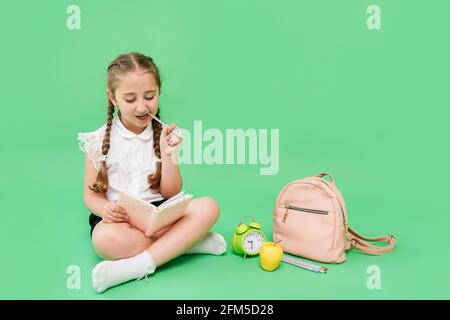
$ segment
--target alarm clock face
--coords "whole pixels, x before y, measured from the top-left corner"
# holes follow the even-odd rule
[[[259,232],[251,232],[247,234],[243,240],[243,248],[247,254],[255,254],[259,252],[260,247],[264,241],[264,239],[263,235]]]

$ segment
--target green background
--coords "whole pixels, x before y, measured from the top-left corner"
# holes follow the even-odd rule
[[[448,86],[450,46],[448,42],[450,2],[446,1],[317,1],[206,1],[47,1],[4,1],[0,3],[1,55],[1,160],[0,298],[57,299],[412,299],[449,299],[449,188],[449,108]],[[280,166],[278,174],[264,177],[259,174],[260,165],[185,165],[181,167],[185,190],[196,196],[210,195],[221,206],[221,216],[213,229],[225,235],[228,243],[241,216],[252,215],[261,222],[266,233],[271,237],[273,205],[280,190],[288,182],[324,171],[332,172],[347,203],[350,225],[367,237],[394,233],[399,243],[391,254],[375,257],[350,251],[344,264],[329,266],[329,274],[321,275],[286,265],[271,273],[259,269],[257,258],[243,259],[229,251],[221,257],[207,255],[183,256],[160,268],[149,280],[124,284],[99,295],[92,291],[90,272],[100,260],[93,251],[89,237],[88,212],[83,203],[84,155],[78,150],[77,133],[95,130],[106,121],[106,67],[116,55],[132,51],[142,52],[153,57],[161,69],[164,84],[161,100],[162,119],[192,130],[194,120],[203,120],[203,128],[280,129]],[[372,4],[380,5],[382,30],[370,30],[366,27],[367,7]],[[81,30],[66,29],[67,8],[72,3],[81,8]],[[75,264],[81,269],[81,290],[70,290],[66,288],[67,268]],[[370,265],[379,265],[381,272],[381,290],[369,290],[366,285]]]

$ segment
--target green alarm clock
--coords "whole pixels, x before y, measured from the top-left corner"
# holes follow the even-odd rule
[[[246,256],[246,255],[253,256],[258,254],[260,250],[261,246],[265,241],[266,238],[264,233],[261,228],[261,226],[252,216],[244,217],[236,228],[232,240],[232,246],[234,251],[238,254]],[[243,219],[249,217],[253,220],[247,225],[243,223]]]

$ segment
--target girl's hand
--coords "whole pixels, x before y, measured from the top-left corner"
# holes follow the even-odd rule
[[[111,223],[116,222],[114,223],[126,222],[128,221],[128,217],[126,214],[125,210],[114,202],[109,202],[106,206],[103,213],[102,217],[104,222],[107,223]]]
[[[181,144],[182,140],[171,131],[178,129],[177,128],[175,124],[170,124],[163,128],[161,133],[160,140],[160,144],[161,152],[165,155],[170,157],[173,153]]]

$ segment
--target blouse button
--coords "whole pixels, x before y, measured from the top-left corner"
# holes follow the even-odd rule
[[[135,139],[135,140],[132,141],[132,145],[133,147],[137,147],[139,143],[139,141]]]

